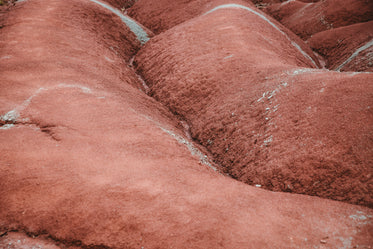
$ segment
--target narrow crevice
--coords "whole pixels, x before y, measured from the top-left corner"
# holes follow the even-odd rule
[[[0,129],[8,129],[19,126],[26,126],[33,127],[35,128],[49,137],[53,140],[59,142],[62,140],[57,136],[53,130],[54,129],[58,127],[57,125],[41,125],[40,123],[28,121],[28,119],[23,119],[23,121],[20,121],[8,119],[4,119],[0,117]]]
[[[163,104],[155,98],[154,99],[153,93],[151,89],[145,79],[141,74],[142,73],[138,72],[136,63],[133,61],[135,61],[136,53],[129,61],[129,67],[133,69],[132,70],[141,83],[142,84],[142,88],[141,90],[147,95],[163,106],[179,121],[180,125],[184,128],[184,132],[188,133],[187,137],[188,137],[192,138],[190,134],[190,125],[183,115],[182,115],[171,108]]]
[[[0,127],[7,126],[5,125],[10,125],[14,124],[14,121],[8,120],[3,120],[0,115]]]
[[[143,77],[137,72],[136,67],[134,64],[134,60],[136,55],[135,53],[135,55],[131,57],[128,63],[129,66],[135,74],[138,79],[141,83],[142,84],[142,88],[141,90],[146,94],[151,97],[150,94],[150,89],[148,85],[145,81]],[[137,50],[136,54],[137,52],[138,52]]]
[[[6,236],[8,233],[8,231],[4,231],[6,232],[0,232],[0,238]]]
[[[81,241],[82,240],[70,239],[60,239],[47,233],[48,232],[44,230],[36,232],[31,232],[26,229],[8,229],[0,235],[0,238],[6,236],[10,233],[18,233],[23,234],[30,238],[35,239],[37,238],[44,241],[53,241],[54,244],[58,246],[81,248],[82,249],[113,249],[115,248],[102,244],[86,244]]]
[[[190,124],[184,116],[172,108],[163,104],[153,96],[153,93],[151,89],[145,79],[137,69],[137,65],[134,62],[136,54],[130,59],[130,63],[129,65],[132,69],[136,76],[142,84],[142,88],[141,90],[158,103],[165,107],[179,122],[180,128],[188,139],[192,140],[193,142],[197,142],[192,136],[190,130],[191,125]],[[197,143],[201,146],[207,151],[210,153],[212,153],[206,149],[204,146],[199,143]]]
[[[138,0],[128,0],[124,3],[123,4],[121,9],[123,13],[124,11],[124,14],[127,14],[127,9],[131,8],[137,1]]]
[[[102,2],[98,0],[88,0],[90,1],[97,4],[110,11],[114,14],[118,16],[127,27],[134,33],[137,38],[138,41],[143,45],[150,39],[148,34],[143,28],[137,21],[126,15],[125,15],[119,10],[113,7],[105,2]]]
[[[61,137],[60,139],[53,130],[59,126],[55,125],[42,125],[36,122],[15,122],[14,126],[15,125],[30,126],[36,127],[35,128],[53,140],[59,142],[61,141]]]
[[[151,89],[142,75],[138,72],[137,67],[135,61],[136,53],[129,61],[128,65],[132,70],[142,85],[142,87],[140,90],[153,99],[158,103],[168,110],[176,120],[178,120],[178,127],[176,127],[179,131],[180,129],[187,139],[183,138],[175,139],[186,145],[191,152],[195,155],[201,154],[200,162],[207,165],[215,171],[221,173],[224,171],[222,166],[218,163],[212,155],[213,155],[211,151],[203,145],[191,135],[190,127],[191,126],[185,117],[172,108],[166,106],[156,99],[153,95]],[[161,127],[161,129],[168,133],[171,132]],[[202,151],[210,156],[208,157],[199,150],[202,149]],[[175,137],[180,136],[175,134],[169,134]],[[210,159],[213,164],[211,166]],[[189,140],[189,142],[183,140]]]
[[[56,128],[57,126],[52,125],[49,125],[45,126],[41,126],[40,128],[41,132],[45,133],[48,136],[52,139],[58,142],[62,141],[61,140],[61,139],[57,137],[55,133],[53,132],[53,128]]]

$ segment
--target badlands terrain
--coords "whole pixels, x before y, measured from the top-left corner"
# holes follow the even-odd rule
[[[47,248],[91,249],[152,248],[373,248],[373,2],[369,0],[252,0],[31,0],[9,1],[2,0],[0,8],[0,248],[16,249]]]

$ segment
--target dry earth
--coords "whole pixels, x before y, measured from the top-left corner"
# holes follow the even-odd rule
[[[367,0],[313,0],[306,1],[302,0],[274,1],[265,4],[264,11],[272,15],[283,24],[303,39],[309,41],[310,46],[324,57],[327,68],[339,71],[373,71],[373,63],[372,59],[373,49],[373,38],[371,21],[373,20],[373,1]]]
[[[369,1],[349,1],[347,9],[358,16],[347,19],[334,7],[338,1],[304,1],[326,11],[325,20],[333,23],[333,27],[321,29],[299,20],[289,21],[303,4],[299,1],[277,1],[173,0],[113,0],[109,1],[87,0],[28,0],[2,6],[0,14],[0,248],[105,248],[370,248],[373,244],[373,171],[373,89],[371,31],[372,21]],[[316,16],[310,12],[304,19]],[[292,9],[281,9],[294,4]],[[256,7],[275,16],[267,15]]]

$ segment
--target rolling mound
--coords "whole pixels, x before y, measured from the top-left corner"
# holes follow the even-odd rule
[[[328,68],[344,71],[372,71],[373,67],[372,60],[370,63],[362,58],[369,53],[369,48],[364,48],[370,44],[373,39],[373,21],[370,22],[360,23],[329,30],[318,33],[308,40],[310,47],[320,54],[327,62],[325,66]],[[349,61],[353,62],[356,64],[360,64],[360,66],[352,66],[347,65]],[[362,47],[362,53],[354,54]]]
[[[128,10],[128,14],[157,34],[166,31],[166,30],[208,11],[217,6],[224,4],[239,4],[247,6],[254,6],[251,2],[247,0],[210,0],[188,1],[160,0],[158,1],[146,0],[139,0]]]
[[[57,0],[28,0],[15,2],[15,6],[0,7],[0,248],[67,248],[71,249],[178,248],[366,248],[373,244],[372,177],[372,74],[335,72],[323,69],[310,47],[288,29],[255,8],[252,3],[217,1],[139,1]],[[364,49],[359,55],[369,57]]]
[[[290,0],[281,2],[275,1],[255,1],[256,5],[272,16],[309,43],[311,47],[316,53],[320,54],[319,58],[324,66],[331,70],[346,71],[371,72],[373,67],[372,56],[373,43],[371,22],[373,21],[373,2],[364,0],[355,0],[343,1],[337,0],[315,1],[305,1]]]
[[[268,6],[265,11],[270,14],[303,39],[308,39],[314,34],[323,31],[362,22],[366,22],[372,20],[373,16],[373,2],[364,0],[343,0],[307,1],[290,0]]]
[[[353,75],[336,73],[308,68],[312,64],[284,35],[256,15],[244,9],[234,8],[220,9],[180,25],[156,37],[141,50],[135,60],[141,73],[150,86],[150,94],[157,100],[169,107],[173,112],[189,121],[192,137],[208,149],[229,174],[236,179],[252,185],[259,184],[271,190],[307,194],[371,206],[372,180],[370,176],[373,152],[371,143],[373,118],[370,108],[373,99],[372,74]]]

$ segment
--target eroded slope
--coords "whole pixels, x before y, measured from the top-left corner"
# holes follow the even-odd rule
[[[141,81],[130,66],[131,57],[140,47],[140,41],[116,14],[91,1],[30,0],[19,4],[7,15],[5,25],[1,30],[0,71],[0,110],[2,118],[0,133],[0,248],[41,246],[47,248],[240,248],[284,248],[319,247],[326,244],[333,249],[348,246],[364,247],[372,244],[372,209],[313,197],[265,191],[239,182],[217,173],[211,169],[204,152],[197,153],[199,146],[190,141],[178,127],[183,126],[166,108],[146,95]],[[293,51],[293,55],[280,55],[266,47],[268,55],[286,64],[276,66],[282,70],[289,65],[313,65],[310,61],[287,40],[277,50],[284,48]],[[274,62],[262,74],[273,71]],[[234,33],[238,36],[245,35],[237,29]],[[228,54],[226,60],[235,58]]]
[[[150,85],[151,95],[190,122],[192,136],[212,152],[219,163],[236,179],[254,185],[259,184],[271,190],[292,192],[319,196],[363,205],[372,206],[372,144],[371,140],[373,119],[371,108],[373,99],[372,74],[344,74],[312,69],[312,62],[283,34],[257,15],[242,8],[222,8],[178,26],[156,37],[142,49],[136,58],[138,69]]]

